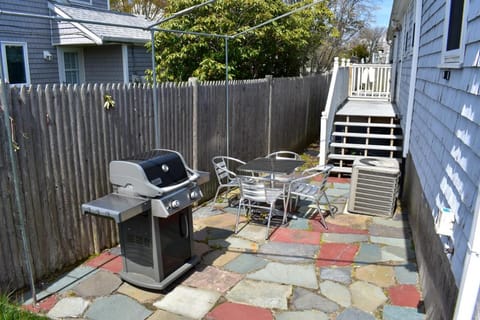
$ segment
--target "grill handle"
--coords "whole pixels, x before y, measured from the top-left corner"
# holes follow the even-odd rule
[[[180,234],[183,238],[188,239],[189,235],[189,225],[188,218],[187,214],[182,214],[182,216],[179,220],[180,228]]]
[[[181,188],[191,183],[196,181],[199,177],[199,174],[198,174],[194,171],[188,167],[186,168],[189,173],[189,175],[188,179],[178,184],[173,185],[165,187],[157,187],[161,193],[168,193],[180,188]]]

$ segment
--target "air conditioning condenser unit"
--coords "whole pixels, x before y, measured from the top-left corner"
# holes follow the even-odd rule
[[[357,159],[353,163],[350,194],[348,206],[348,211],[355,213],[380,216],[386,216],[391,217],[394,213],[396,201],[398,195],[400,171],[398,159],[365,157]]]

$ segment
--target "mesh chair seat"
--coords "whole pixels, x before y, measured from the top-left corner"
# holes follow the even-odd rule
[[[331,205],[326,192],[326,185],[329,174],[333,167],[334,166],[329,165],[321,167],[316,167],[303,171],[303,177],[292,180],[290,184],[287,199],[287,204],[292,197],[301,198],[305,198],[313,202],[320,215],[322,223],[327,230],[328,228],[320,208],[320,201],[323,196],[326,199],[331,216],[334,216],[335,209]],[[308,183],[314,179],[315,177],[315,183]],[[316,178],[321,177],[319,181]]]
[[[275,203],[278,199],[282,199],[284,192],[284,188],[274,188],[270,187],[272,181],[269,179],[264,177],[248,176],[249,177],[240,176],[240,197],[239,206],[237,212],[235,231],[237,234],[238,229],[240,213],[242,209],[251,209],[255,208],[269,210],[266,229],[265,239],[268,239],[271,219],[274,209]]]

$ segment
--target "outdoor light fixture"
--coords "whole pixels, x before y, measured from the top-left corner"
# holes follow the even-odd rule
[[[49,51],[45,50],[43,52],[43,59],[47,61],[51,61],[53,60],[53,56]]]

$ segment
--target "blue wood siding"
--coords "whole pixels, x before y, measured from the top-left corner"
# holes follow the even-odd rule
[[[128,50],[129,72],[130,82],[135,77],[144,77],[146,69],[152,69],[151,62],[151,54],[147,52],[146,48],[143,46],[129,46]]]
[[[122,59],[122,50],[120,45],[112,45],[106,46],[85,47],[84,50],[85,72],[85,81],[88,83],[112,83],[123,82]]]
[[[57,60],[55,47],[51,46],[50,29],[50,23],[47,19],[30,18],[7,15],[3,13],[0,17],[0,41],[26,42],[27,45],[31,84],[48,83],[55,83],[59,81]],[[7,11],[20,12],[48,15],[48,10],[47,1],[23,0],[20,6],[18,2],[9,0],[0,0],[0,9]],[[43,59],[43,50],[49,51],[53,56],[52,61],[47,61]]]
[[[436,0],[423,0],[422,22],[412,127],[411,132],[410,151],[429,205],[435,213],[440,207],[450,207],[456,214],[456,222],[452,241],[455,249],[451,262],[451,267],[458,286],[462,276],[464,260],[473,216],[478,184],[480,180],[480,113],[478,107],[480,103],[480,29],[480,5],[478,1],[470,1],[468,16],[465,56],[463,68],[450,70],[450,80],[443,79],[444,70],[440,69],[445,18],[445,2]]]

